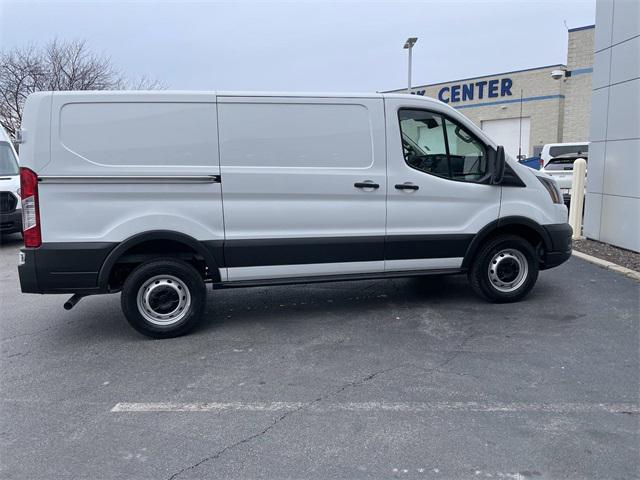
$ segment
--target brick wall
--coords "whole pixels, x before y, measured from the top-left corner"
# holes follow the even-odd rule
[[[563,142],[580,142],[588,140],[591,105],[592,73],[594,37],[595,28],[588,28],[569,30],[568,46],[567,69],[572,74],[564,80],[563,90],[565,95],[564,104],[564,115],[563,130],[561,138]]]
[[[449,104],[459,109],[466,116],[480,127],[483,120],[488,120],[516,118],[520,117],[520,95],[522,89],[522,117],[530,117],[531,121],[529,144],[529,151],[524,153],[528,156],[532,156],[534,146],[558,142],[562,133],[562,126],[561,122],[563,102],[561,96],[562,82],[551,78],[551,71],[565,67],[561,65],[554,65],[536,69],[524,70],[489,76],[466,79],[413,88],[413,92],[423,92],[426,96],[437,98],[442,88],[482,81],[501,80],[507,78],[512,79],[511,94],[495,98],[476,98]],[[451,97],[449,92],[445,97]],[[399,94],[404,90],[398,90]]]

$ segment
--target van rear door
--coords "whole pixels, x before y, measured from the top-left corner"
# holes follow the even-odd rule
[[[385,255],[385,270],[389,272],[409,270],[456,269],[460,267],[467,248],[476,233],[483,227],[498,218],[500,203],[500,186],[477,183],[487,172],[487,147],[474,135],[471,126],[448,108],[440,106],[434,102],[423,102],[425,106],[400,98],[385,98],[387,130],[388,192],[387,215],[387,237]]]
[[[219,94],[218,99],[219,134],[225,232],[225,260],[229,281],[332,275],[383,271],[386,176],[383,100],[380,95],[371,98],[247,97]]]

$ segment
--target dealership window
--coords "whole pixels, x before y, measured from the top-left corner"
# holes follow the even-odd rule
[[[403,152],[406,163],[413,168],[428,173],[454,180],[474,182],[483,178],[487,172],[486,150],[483,144],[476,139],[463,127],[437,113],[421,110],[400,109],[399,114]]]

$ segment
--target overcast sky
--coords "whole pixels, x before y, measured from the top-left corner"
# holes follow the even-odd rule
[[[567,34],[564,22],[570,28],[594,24],[595,0],[409,1],[330,2],[326,1],[245,1],[229,2],[207,1],[62,1],[0,0],[0,48],[42,43],[57,37],[61,39],[86,39],[92,49],[110,56],[113,62],[130,77],[146,75],[159,79],[171,89],[334,91],[377,91],[404,87],[406,83],[406,51],[401,48],[408,35],[420,37],[414,49],[413,84],[417,85],[566,62]]]

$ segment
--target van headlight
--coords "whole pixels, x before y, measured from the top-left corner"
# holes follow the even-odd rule
[[[551,198],[553,203],[558,204],[563,204],[563,197],[561,192],[555,180],[546,177],[536,176],[536,177],[543,185],[548,192]]]

